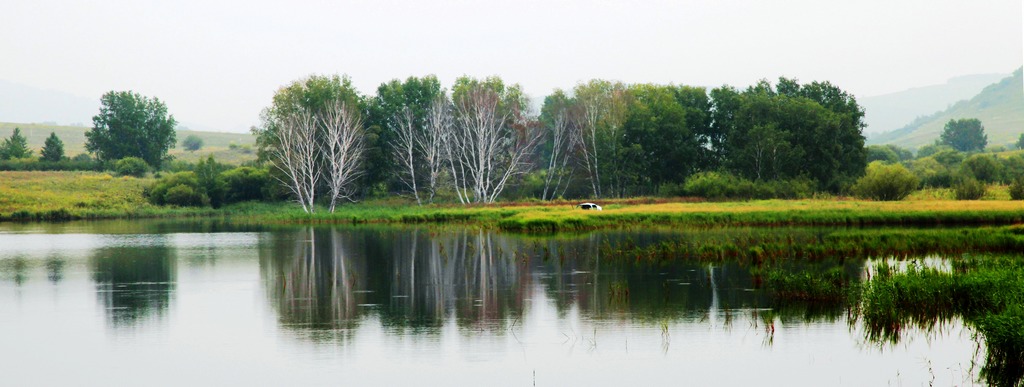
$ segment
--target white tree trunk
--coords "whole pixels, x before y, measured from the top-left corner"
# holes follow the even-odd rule
[[[470,90],[465,97],[456,102],[456,119],[452,137],[449,141],[449,157],[456,183],[456,190],[465,196],[465,200],[481,203],[489,203],[495,201],[511,177],[524,171],[527,165],[526,160],[539,140],[539,132],[530,130],[526,125],[519,125],[524,129],[517,131],[515,125],[523,123],[514,121],[521,116],[517,106],[499,108],[500,96],[493,91],[481,87],[477,87]]]
[[[428,202],[432,203],[434,198],[441,174],[444,168],[445,153],[445,140],[447,133],[451,133],[452,121],[452,108],[446,97],[440,96],[433,101],[425,123],[426,127],[416,139],[416,143],[422,155],[427,168],[427,177],[429,196]]]
[[[392,117],[389,125],[396,137],[391,144],[394,159],[402,169],[398,176],[400,180],[412,193],[418,205],[422,204],[418,192],[416,170],[416,160],[415,155],[417,139],[420,131],[416,128],[414,112],[407,106],[394,117]]]
[[[363,172],[361,166],[364,150],[362,120],[358,111],[349,107],[343,101],[337,101],[326,107],[318,119],[324,130],[323,142],[320,147],[323,153],[324,162],[330,198],[329,211],[334,212],[338,198],[351,200],[355,192],[354,183]]]
[[[315,191],[322,175],[317,160],[316,121],[312,114],[305,109],[297,107],[294,113],[276,119],[276,129],[274,133],[276,144],[270,150],[271,163],[284,174],[286,178],[278,178],[295,196],[297,201],[307,213],[314,213]]]

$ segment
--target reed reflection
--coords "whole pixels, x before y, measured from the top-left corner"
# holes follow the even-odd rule
[[[165,243],[156,242],[141,246],[108,247],[95,250],[89,261],[98,298],[103,306],[108,320],[115,328],[131,327],[154,317],[162,317],[167,310],[175,288],[176,262],[173,249]],[[163,238],[156,235],[147,238]]]

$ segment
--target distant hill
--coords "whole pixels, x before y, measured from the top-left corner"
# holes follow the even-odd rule
[[[256,139],[249,133],[232,133],[183,130],[178,129],[176,136],[178,144],[169,153],[175,157],[184,160],[194,161],[212,154],[217,160],[236,164],[256,158],[253,148]],[[28,124],[0,122],[0,139],[9,138],[15,127],[20,128],[22,133],[27,139],[34,156],[39,156],[39,152],[48,136],[53,132],[61,139],[65,147],[65,154],[71,157],[85,152],[86,132],[91,128],[74,126],[64,126],[48,124]],[[182,139],[191,134],[197,135],[204,140],[204,145],[199,151],[193,152],[184,151],[180,144]]]
[[[872,134],[892,131],[903,127],[908,123],[919,117],[929,115],[948,108],[958,101],[970,99],[980,92],[987,86],[997,82],[1004,78],[1007,74],[979,74],[952,78],[944,84],[921,87],[883,95],[862,98],[858,98],[858,102],[864,107],[866,112],[864,121],[868,125],[864,132]]]
[[[7,122],[28,122],[70,125],[76,124],[87,125],[91,124],[91,117],[98,112],[99,105],[99,98],[92,99],[52,90],[46,90],[7,81],[0,80],[0,121]]]
[[[978,94],[970,99],[956,103],[947,109],[928,116],[921,117],[900,129],[880,134],[868,136],[867,144],[892,144],[908,148],[915,148],[932,143],[939,138],[945,124],[951,119],[978,118],[984,126],[988,137],[988,145],[1003,145],[1014,143],[1024,130],[1024,77],[1022,77],[1022,69],[1018,69],[1010,76],[985,88]]]

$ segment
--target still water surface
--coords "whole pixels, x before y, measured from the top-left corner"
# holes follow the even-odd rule
[[[737,264],[682,262],[664,266],[628,263],[601,254],[616,243],[655,243],[666,238],[717,238],[724,231],[650,232],[603,232],[554,238],[517,236],[474,229],[351,227],[253,229],[154,222],[106,222],[51,225],[0,225],[0,385],[510,385],[514,386],[619,385],[968,385],[977,380],[978,345],[971,330],[955,320],[932,332],[907,331],[896,345],[866,341],[861,325],[850,321],[846,310],[778,309],[757,286],[749,271]]]

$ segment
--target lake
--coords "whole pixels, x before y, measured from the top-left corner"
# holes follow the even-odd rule
[[[954,317],[931,329],[905,329],[897,340],[872,340],[849,307],[808,303],[778,303],[760,286],[760,277],[744,262],[679,260],[654,263],[608,254],[623,244],[644,246],[681,238],[697,243],[753,232],[746,229],[611,231],[552,236],[528,236],[457,227],[242,227],[200,222],[114,221],[52,224],[0,224],[0,385],[499,385],[522,386],[611,385],[960,385],[977,383],[984,347],[973,330]],[[844,257],[832,264],[855,276],[868,272],[865,257]],[[816,229],[773,229],[770,233],[800,235],[812,240]]]

